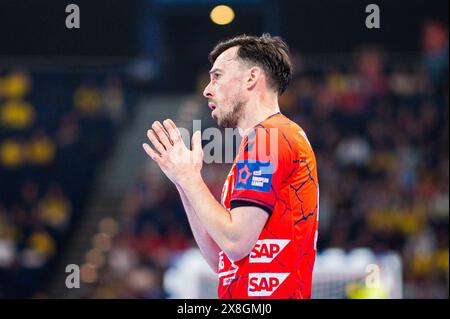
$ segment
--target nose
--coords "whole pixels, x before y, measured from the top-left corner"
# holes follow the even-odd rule
[[[203,92],[203,96],[208,99],[211,98],[212,98],[213,94],[212,96],[211,83],[210,81],[207,86],[205,88]]]

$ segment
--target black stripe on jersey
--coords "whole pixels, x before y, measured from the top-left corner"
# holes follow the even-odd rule
[[[245,201],[254,202],[262,205],[267,207],[272,210],[274,209],[274,206],[262,200],[251,197],[245,196],[232,196],[230,200],[230,201],[237,200],[241,200]]]
[[[271,209],[268,207],[261,204],[244,200],[234,200],[230,201],[231,210],[232,209],[239,207],[247,207],[252,206],[260,208],[267,212],[269,215],[269,217],[272,213],[272,209]]]

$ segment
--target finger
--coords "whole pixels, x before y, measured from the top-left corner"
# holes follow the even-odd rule
[[[164,127],[168,133],[171,141],[174,143],[178,142],[181,138],[181,135],[178,129],[171,119],[166,119],[163,123]]]
[[[198,129],[193,135],[192,140],[192,146],[193,158],[195,163],[198,163],[202,161],[202,157],[203,153],[201,141],[201,133]]]
[[[179,138],[180,139],[182,139],[181,133],[177,126],[175,124],[171,119],[168,119],[169,124],[173,127],[175,131]]]
[[[167,149],[173,145],[169,139],[168,134],[162,125],[159,121],[155,121],[152,126],[152,127],[158,138],[166,149]]]
[[[160,156],[154,151],[153,150],[148,144],[145,143],[142,145],[145,151],[148,155],[150,157],[155,161],[158,161],[160,158]]]
[[[157,136],[153,130],[151,129],[150,128],[147,132],[147,136],[153,145],[156,150],[162,155],[163,154],[167,151],[166,150],[163,145],[157,137]]]

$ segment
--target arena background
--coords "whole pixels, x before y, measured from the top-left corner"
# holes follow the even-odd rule
[[[214,298],[214,278],[198,253],[177,192],[141,149],[149,123],[170,117],[180,126],[192,129],[192,119],[202,119],[202,127],[215,126],[201,93],[208,80],[209,63],[206,56],[217,41],[242,33],[259,35],[265,32],[281,36],[290,44],[295,66],[293,82],[280,101],[281,111],[304,127],[317,155],[320,185],[320,225],[313,294],[314,298],[449,298],[449,273],[448,30],[448,0],[380,1],[277,1],[135,0],[15,1],[1,0],[0,5],[0,298]],[[203,175],[214,194],[218,197],[230,164],[205,164]],[[225,26],[213,23],[209,13],[219,3],[232,7],[235,19]],[[365,7],[372,2],[380,6],[380,29],[367,29]],[[80,7],[80,29],[67,29],[65,7],[72,2]],[[80,266],[80,288],[68,289],[66,279],[73,272],[66,265]],[[372,275],[380,275],[382,286],[368,287]]]

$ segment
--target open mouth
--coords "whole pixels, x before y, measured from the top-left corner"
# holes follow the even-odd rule
[[[208,105],[211,111],[211,117],[214,119],[216,119],[216,115],[214,113],[215,108],[216,110],[216,105],[215,105],[212,103],[208,103]]]

